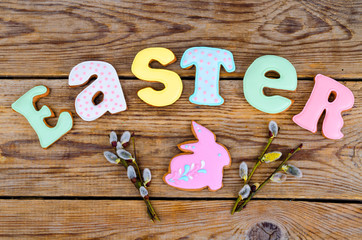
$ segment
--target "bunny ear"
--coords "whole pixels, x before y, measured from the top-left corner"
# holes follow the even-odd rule
[[[185,152],[191,152],[193,153],[196,147],[196,144],[194,143],[190,143],[187,142],[183,143],[179,145],[178,144],[179,149]]]
[[[195,137],[201,142],[202,141],[216,142],[216,138],[214,134],[208,129],[199,124],[194,121],[192,121],[192,126]]]

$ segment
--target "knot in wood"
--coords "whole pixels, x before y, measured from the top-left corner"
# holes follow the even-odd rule
[[[248,240],[278,240],[287,239],[282,232],[281,228],[277,225],[273,223],[269,222],[260,222],[256,224],[252,226],[252,227],[248,232],[246,238]]]

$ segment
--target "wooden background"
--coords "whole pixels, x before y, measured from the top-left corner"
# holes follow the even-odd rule
[[[362,79],[362,2],[358,0],[312,0],[308,1],[256,0],[239,1],[215,0],[193,1],[188,0],[166,1],[146,0],[112,1],[108,0],[90,1],[25,1],[5,0],[0,3],[0,239],[83,239],[94,238],[119,239],[258,239],[328,239],[362,239],[361,117]],[[232,157],[232,166],[224,172],[224,188],[216,192],[183,192],[167,186],[161,179],[167,170],[170,159],[179,152],[176,144],[193,138],[190,128],[191,120],[195,120],[214,131],[218,141],[228,147]],[[75,114],[74,99],[83,88],[70,88],[67,84],[67,77],[72,67],[86,60],[99,60],[109,62],[117,69],[129,110],[113,115],[108,114],[92,122],[84,122]],[[285,152],[303,142],[304,148],[290,162],[303,170],[303,179],[290,178],[283,184],[269,183],[242,212],[231,216],[230,211],[241,185],[237,169],[241,161],[246,161],[250,168],[267,141],[267,123],[274,119],[282,128],[271,149]],[[290,110],[273,116],[257,110],[247,103],[243,95],[242,81],[245,71],[255,58],[271,53],[287,58],[296,68],[299,77],[297,92],[270,90],[269,94],[280,94],[295,100]],[[293,123],[291,118],[302,110],[313,87],[313,77],[319,73],[334,78],[351,89],[355,96],[354,109],[343,113],[345,124],[342,130],[345,136],[340,140],[325,139],[321,134],[321,120],[317,133],[313,134]],[[178,61],[166,68],[176,71],[183,78],[184,90],[182,96],[174,105],[161,108],[151,107],[140,100],[136,94],[138,90],[150,84],[136,79],[129,70],[137,51],[154,46],[170,48],[175,54]],[[193,91],[195,68],[184,70],[179,67],[179,61],[186,49],[195,46],[208,46],[228,49],[234,54],[236,71],[232,73],[221,71],[220,91],[225,100],[224,105],[216,107],[197,106],[187,100]],[[46,151],[41,148],[35,133],[24,117],[12,111],[11,104],[32,87],[42,84],[52,89],[50,95],[39,100],[38,108],[47,103],[58,115],[61,109],[70,109],[74,117],[74,128]],[[121,132],[125,130],[136,131],[139,165],[151,168],[154,181],[149,189],[152,202],[162,221],[155,224],[149,221],[144,205],[137,191],[127,179],[124,169],[110,164],[103,158],[103,151],[109,150],[108,134],[112,129]],[[253,178],[253,182],[262,182],[279,163],[260,167]],[[57,118],[49,120],[50,124],[56,124]],[[157,89],[163,88],[158,84],[152,84]]]

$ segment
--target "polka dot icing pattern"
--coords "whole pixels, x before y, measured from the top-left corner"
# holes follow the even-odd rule
[[[223,49],[204,47],[193,47],[185,51],[182,57],[181,62],[181,68],[188,68],[195,64],[196,68],[195,89],[193,94],[189,98],[190,102],[200,105],[206,105],[215,106],[223,104],[224,100],[219,94],[219,80],[220,66],[222,65],[227,72],[231,72],[235,71],[235,65],[232,53],[229,51]]]
[[[75,66],[71,71],[69,77],[69,86],[78,86],[86,84],[92,77],[96,76],[98,78],[80,93],[77,95],[75,102],[75,108],[78,115],[85,121],[92,121],[100,117],[108,111],[113,114],[123,111],[127,109],[126,103],[116,70],[114,68],[111,64],[100,61],[86,61]],[[96,105],[93,101],[101,93],[103,93],[103,101]]]
[[[207,187],[212,191],[216,191],[222,188],[223,168],[226,166],[230,166],[231,162],[230,154],[229,153],[225,146],[216,142],[216,137],[211,131],[199,124],[193,121],[192,124],[192,130],[194,135],[199,141],[190,141],[178,145],[179,149],[187,153],[193,153],[191,154],[180,154],[174,157],[171,161],[168,173],[164,176],[163,180],[170,186],[183,190],[192,190],[190,191],[200,190]]]

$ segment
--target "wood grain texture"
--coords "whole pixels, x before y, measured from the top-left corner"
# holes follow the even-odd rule
[[[70,88],[67,84],[67,80],[14,80],[0,80],[0,99],[2,99],[0,106],[0,151],[1,157],[0,196],[104,196],[123,197],[138,196],[138,193],[129,181],[123,168],[108,163],[103,156],[103,151],[110,150],[107,134],[112,130],[116,130],[120,133],[124,130],[136,131],[137,139],[137,153],[141,167],[149,167],[153,174],[153,183],[150,188],[150,196],[155,197],[205,197],[210,198],[235,197],[241,186],[241,181],[238,175],[238,166],[242,160],[251,168],[266,143],[268,135],[267,125],[270,120],[275,120],[281,127],[280,133],[270,150],[279,150],[285,153],[302,142],[305,147],[290,162],[303,170],[303,179],[290,178],[282,185],[270,183],[256,196],[267,198],[345,199],[362,199],[361,153],[361,82],[343,82],[355,95],[355,105],[351,111],[343,113],[345,124],[342,130],[346,137],[338,141],[325,139],[320,133],[321,122],[315,135],[294,124],[291,118],[302,110],[313,87],[313,81],[299,81],[296,93],[272,91],[268,94],[281,94],[296,100],[291,108],[284,113],[272,115],[261,112],[249,105],[243,96],[242,81],[226,80],[221,81],[220,90],[226,104],[218,107],[197,106],[187,101],[194,88],[194,81],[184,80],[184,90],[181,98],[174,104],[168,107],[158,108],[147,105],[137,97],[136,91],[149,84],[142,81],[121,80],[129,110],[113,115],[107,114],[93,122],[85,122],[76,115],[74,108],[74,99],[83,88]],[[162,176],[166,173],[171,158],[180,152],[175,145],[194,138],[191,132],[191,120],[195,120],[215,132],[218,141],[228,147],[232,157],[232,166],[224,172],[224,188],[216,192],[203,191],[199,192],[187,192],[177,190],[163,183]],[[38,108],[47,103],[58,115],[61,109],[68,109],[73,112],[75,124],[72,130],[46,151],[41,148],[35,133],[27,122],[25,118],[11,109],[11,104],[30,88],[43,83],[51,89],[50,95],[40,100]],[[262,182],[274,169],[279,162],[261,167],[254,176],[252,182]]]
[[[278,55],[287,58],[296,68],[299,77],[313,77],[319,73],[340,79],[361,78],[360,71],[362,60],[362,26],[361,15],[362,3],[358,0],[345,1],[341,0],[285,1],[253,0],[243,1],[235,0],[231,1],[217,0],[192,1],[188,0],[168,1],[151,0],[121,1],[106,0],[96,1],[24,1],[7,0],[0,2],[0,63],[2,67],[1,76],[67,76],[72,67],[80,62],[88,60],[100,60],[109,62],[115,67],[119,75],[128,77],[133,76],[130,71],[133,59],[137,52],[148,47],[159,46],[171,49],[179,60],[187,48],[197,46],[208,46],[229,49],[235,56],[236,70],[233,74],[222,71],[222,77],[242,77],[248,67],[257,57],[268,54]],[[194,69],[182,70],[177,62],[169,66],[183,76],[194,76]]]
[[[272,201],[253,201],[240,214],[230,215],[231,201],[153,201],[163,222],[154,224],[148,220],[142,201],[116,201],[102,200],[98,201],[64,200],[0,200],[0,238],[6,239],[122,239],[248,239],[253,229],[266,223],[272,224],[280,230],[279,238],[273,237],[264,237],[260,239],[360,239],[362,233],[361,220],[361,205],[353,204]]]
[[[251,239],[362,239],[361,205],[362,193],[361,109],[362,23],[362,2],[358,0],[275,0],[203,0],[199,1],[181,0],[171,1],[149,0],[46,1],[0,0],[0,182],[0,239]],[[231,168],[224,171],[224,187],[219,191],[184,192],[167,186],[162,180],[172,157],[180,152],[175,145],[193,138],[190,128],[191,120],[195,120],[216,133],[217,141],[228,147],[233,160]],[[74,65],[87,60],[109,61],[119,73],[129,110],[113,115],[107,114],[94,122],[85,122],[76,115],[74,108],[75,97],[83,88],[69,88],[66,78]],[[240,162],[245,161],[251,167],[267,141],[267,123],[274,119],[281,127],[280,133],[270,149],[285,152],[303,142],[304,148],[290,162],[303,170],[303,179],[290,178],[283,184],[269,183],[257,196],[241,213],[230,215],[234,199],[242,184],[237,171]],[[322,122],[320,119],[317,133],[313,134],[294,124],[291,118],[302,110],[314,85],[310,79],[319,73],[341,80],[352,80],[343,82],[355,94],[355,104],[352,110],[344,113],[343,140],[326,140],[320,133]],[[266,90],[266,94],[280,94],[296,101],[285,113],[271,115],[258,111],[248,104],[243,95],[241,80],[250,64],[258,57],[267,54],[279,55],[286,58],[295,66],[299,79],[297,92]],[[138,90],[150,84],[136,79],[130,71],[134,56],[142,49],[155,46],[170,48],[175,54],[178,60],[166,68],[177,72],[183,78],[184,90],[180,99],[173,105],[161,108],[152,107],[141,101],[136,94]],[[220,92],[226,103],[218,107],[197,106],[187,101],[194,88],[195,67],[185,71],[179,67],[183,51],[193,46],[207,46],[227,49],[234,54],[236,71],[232,73],[221,72]],[[11,104],[29,89],[42,83],[51,89],[50,95],[40,100],[38,106],[49,105],[58,116],[61,109],[72,110],[75,122],[72,130],[46,151],[41,148],[35,133],[23,116],[11,110]],[[150,222],[138,192],[127,178],[123,168],[108,163],[101,153],[110,149],[107,134],[112,130],[130,130],[136,133],[137,153],[141,167],[149,167],[153,174],[153,182],[149,190],[152,202],[162,221],[156,224]],[[272,172],[278,163],[259,167],[251,182],[260,183]],[[48,121],[52,126],[56,123],[57,117]],[[160,84],[151,84],[155,89],[161,89]],[[152,63],[151,67],[160,68],[160,64]]]

